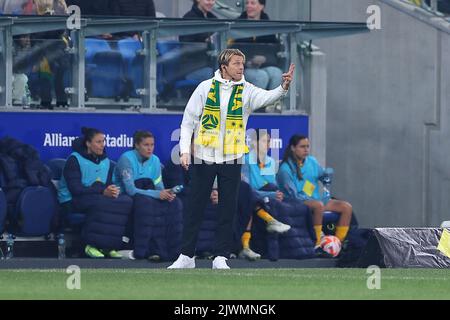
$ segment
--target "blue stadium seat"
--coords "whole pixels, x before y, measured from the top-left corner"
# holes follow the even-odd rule
[[[6,185],[6,179],[4,175],[2,170],[0,170],[0,188],[3,187],[7,186]]]
[[[57,211],[57,204],[55,195],[50,188],[41,186],[26,187],[21,193],[17,202],[14,212],[10,212],[9,218],[12,226],[10,231],[16,236],[24,237],[43,236],[49,235],[52,230],[52,223]],[[22,219],[25,215],[28,219]]]
[[[96,66],[90,73],[90,82],[92,85],[89,96],[105,98],[115,98],[122,95],[122,93],[124,86],[123,84],[125,79],[124,66],[124,62],[122,56],[119,52],[109,51],[111,52],[98,52],[94,55],[92,63]]]
[[[66,159],[60,158],[53,158],[55,159],[51,159],[47,164],[52,174],[52,179],[57,181],[60,180],[62,175],[64,166],[66,161]]]
[[[157,76],[158,82],[157,86],[159,94],[171,94],[171,91],[179,92],[183,90],[189,90],[193,91],[200,81],[185,79],[185,74],[180,72],[180,65],[183,52],[183,44],[175,40],[165,40],[163,41],[158,41],[156,46],[158,53]]]
[[[128,68],[137,55],[139,50],[142,50],[143,47],[141,42],[132,38],[128,38],[120,40],[119,40],[117,44],[119,51],[122,55]]]
[[[132,82],[131,97],[138,97],[136,90],[143,87],[143,64],[144,56],[138,54],[139,50],[142,50],[143,47],[141,42],[132,38],[127,38],[118,41],[118,47],[119,51],[122,55],[125,63],[126,69],[126,73],[128,77]]]
[[[335,233],[335,229],[336,225],[339,220],[340,216],[339,213],[331,211],[325,211],[323,215],[323,231],[325,235],[334,235]],[[358,227],[358,223],[355,215],[353,212],[350,224],[350,229],[357,229]]]
[[[279,245],[279,258],[286,259],[302,259],[314,257],[314,243],[313,241],[314,233],[312,229],[312,216],[310,210],[306,205],[301,205],[295,202],[294,206],[295,210],[285,211],[280,212],[279,220],[291,226],[291,228],[288,232],[279,235],[278,239]]]
[[[52,173],[52,178],[56,183],[61,179],[66,159],[60,158],[56,158],[49,160],[47,164],[50,169]],[[86,220],[86,213],[71,213],[65,217],[61,217],[64,219],[64,225],[70,228],[79,228]]]
[[[86,65],[91,64],[93,63],[93,59],[96,53],[101,52],[106,52],[111,51],[111,48],[109,44],[106,40],[102,39],[90,38],[86,38],[85,41],[85,61]]]
[[[56,196],[54,192],[51,188],[42,186],[28,186],[23,189],[17,189],[17,193],[18,197],[14,204],[8,202],[6,195],[6,189],[15,192],[13,187],[8,187],[4,173],[0,170],[0,189],[5,188],[1,191],[0,202],[0,234],[4,226],[5,217],[2,218],[2,210],[5,210],[8,222],[7,230],[12,236],[29,237],[49,236],[52,232],[52,224],[57,213],[57,207]]]
[[[86,54],[85,52],[86,78],[87,97],[114,98],[117,100],[127,95],[124,91],[126,88],[126,81],[122,54],[116,51],[112,50],[109,44],[106,40],[93,38],[89,38],[85,40]]]
[[[3,232],[5,227],[7,208],[7,204],[6,200],[5,195],[1,187],[0,188],[0,236]]]

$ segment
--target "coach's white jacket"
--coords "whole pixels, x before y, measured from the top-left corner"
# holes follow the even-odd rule
[[[246,82],[244,77],[238,82],[223,79],[218,69],[213,79],[220,82],[220,107],[221,111],[220,118],[220,133],[219,138],[220,144],[219,148],[213,148],[195,145],[195,157],[211,162],[222,163],[242,157],[242,154],[237,154],[223,155],[223,144],[225,129],[225,124],[229,100],[232,92],[233,86],[240,84],[244,84],[242,101],[243,103],[243,121],[246,127],[247,121],[249,116],[252,111],[271,104],[287,94],[287,90],[284,90],[281,86],[269,91],[259,88],[248,82]],[[190,98],[185,109],[181,126],[180,149],[180,153],[186,153],[190,154],[190,149],[192,133],[194,132],[196,138],[198,133],[198,127],[212,82],[211,78],[200,83]]]

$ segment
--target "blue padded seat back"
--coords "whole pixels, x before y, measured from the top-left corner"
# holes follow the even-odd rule
[[[325,235],[334,235],[335,233],[335,229],[340,217],[340,214],[336,212],[330,211],[325,211],[323,215],[323,224],[322,222],[323,227],[322,229]],[[354,214],[352,214],[352,218],[350,224],[350,229],[357,229],[358,227],[358,223],[356,218]]]
[[[66,162],[66,159],[60,158],[55,158],[50,160],[49,160],[48,164],[47,164],[50,169],[52,173],[52,179],[55,180],[59,181],[61,178],[63,174],[63,170]],[[73,227],[82,225],[86,220],[86,214],[82,213],[72,212],[74,213],[69,213],[65,218],[66,222],[68,225]]]
[[[97,52],[93,58],[93,64],[95,64],[95,69],[91,71],[90,77],[92,84],[92,91],[91,95],[94,97],[111,98],[119,95],[122,90],[122,81],[124,76],[123,69],[123,59],[121,53],[112,51],[110,52]]]
[[[133,61],[138,54],[138,51],[142,49],[143,47],[141,42],[132,38],[128,38],[120,40],[117,43],[119,51],[122,55],[127,67],[131,66],[132,61]]]
[[[0,188],[3,187],[7,186],[6,185],[6,179],[2,170],[0,170]]]
[[[5,224],[7,209],[7,204],[5,195],[2,189],[0,187],[0,234],[3,233]]]
[[[143,46],[141,42],[132,38],[127,38],[118,41],[118,47],[119,51],[122,55],[125,63],[127,76],[132,81],[133,85],[131,96],[134,97],[138,97],[136,90],[143,87],[143,64],[144,58],[142,55],[138,55],[139,50],[142,50]]]
[[[111,48],[109,44],[106,40],[102,39],[90,38],[86,38],[85,41],[85,56],[86,64],[90,64],[93,63],[93,59],[96,53],[100,52],[104,52],[111,51]]]
[[[296,200],[295,202],[283,203],[283,207],[287,207],[285,209],[280,211],[279,220],[291,226],[291,228],[288,232],[279,235],[279,246],[280,254],[279,258],[292,259],[303,259],[312,257],[314,253],[314,242],[312,238],[314,235],[312,228],[312,216],[310,211],[306,205]]]
[[[53,219],[57,211],[57,204],[55,196],[51,189],[39,186],[37,187],[28,187],[23,190],[17,202],[15,211],[11,219],[15,230],[10,230],[19,236],[42,236],[50,233]]]
[[[63,171],[66,160],[67,159],[59,158],[55,158],[50,160],[49,160],[47,164],[51,171],[53,180],[60,180],[62,176]]]

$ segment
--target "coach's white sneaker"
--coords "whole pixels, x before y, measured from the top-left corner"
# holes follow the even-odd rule
[[[218,256],[213,260],[212,265],[212,269],[230,269],[226,262],[227,258],[226,258],[222,256]]]
[[[186,269],[195,268],[195,257],[191,258],[188,256],[181,254],[180,254],[178,258],[173,264],[168,267],[168,269]]]
[[[267,232],[272,233],[284,233],[291,229],[290,225],[289,225],[282,223],[275,219],[271,220],[273,221],[268,222],[266,228]]]

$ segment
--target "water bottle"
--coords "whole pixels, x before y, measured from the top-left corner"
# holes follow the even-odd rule
[[[31,94],[29,89],[28,84],[25,84],[25,93],[23,97],[22,98],[22,104],[24,108],[26,108],[30,107],[31,103]]]
[[[325,186],[323,187],[322,202],[326,205],[329,200],[330,200],[331,196],[330,189],[329,191],[329,186]]]
[[[183,185],[176,185],[178,186],[174,186],[171,190],[172,193],[177,194],[181,192],[183,192],[181,191],[185,188],[184,187]]]
[[[268,196],[265,196],[263,199],[264,206],[264,210],[267,211],[271,210],[270,209],[270,208],[269,204],[270,200]]]
[[[64,236],[64,234],[59,234],[57,238],[58,240],[58,259],[65,259],[66,255],[66,244]]]
[[[12,234],[8,234],[6,242],[6,259],[10,259],[13,258],[14,254],[13,251],[14,241],[14,237]]]
[[[330,188],[331,188],[332,177],[334,173],[334,170],[331,168],[326,168],[325,167],[323,177],[322,175],[321,179],[323,186],[322,202],[325,204],[330,200],[331,196]]]

